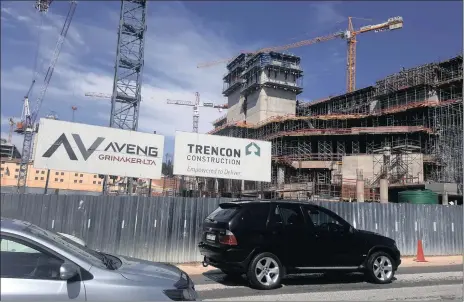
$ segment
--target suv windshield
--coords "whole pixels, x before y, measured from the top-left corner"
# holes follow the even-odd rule
[[[211,213],[206,219],[207,221],[216,222],[227,222],[237,213],[240,208],[238,205],[221,204],[218,208]]]
[[[87,261],[91,264],[97,266],[101,268],[106,268],[109,267],[103,263],[104,258],[101,254],[70,239],[53,232],[51,232],[31,224],[24,230],[27,232],[62,249],[79,258]]]

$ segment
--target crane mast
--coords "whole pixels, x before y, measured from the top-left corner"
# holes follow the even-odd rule
[[[348,17],[348,30],[344,38],[347,40],[347,62],[346,79],[347,83],[346,84],[346,88],[347,92],[351,92],[355,90],[355,84],[356,62],[356,36],[352,21],[352,17]]]
[[[195,95],[196,98],[195,103],[193,107],[193,131],[194,133],[198,133],[199,119],[199,110],[200,100],[200,96],[198,92],[196,92]]]
[[[353,92],[356,88],[356,46],[357,40],[356,38],[358,34],[374,31],[375,32],[379,32],[387,30],[395,30],[403,28],[403,17],[396,17],[390,18],[385,22],[373,25],[362,26],[359,30],[355,30],[352,21],[352,17],[348,17],[348,29],[343,37],[347,40],[348,51],[347,52],[347,67],[346,74],[347,86],[346,88],[347,92]]]
[[[73,17],[74,15],[77,4],[75,0],[72,0],[68,12],[66,19],[63,26],[52,57],[49,67],[45,76],[43,85],[35,104],[33,111],[29,113],[29,118],[22,121],[24,130],[24,138],[18,177],[17,188],[19,193],[25,193],[27,181],[28,166],[32,151],[32,143],[35,130],[35,123],[42,103],[51,79],[53,72],[61,51],[63,43],[65,39]],[[49,6],[52,1],[36,1],[39,2],[47,2]],[[28,93],[30,92],[35,81],[34,80]],[[28,107],[28,99],[26,96],[27,105]]]

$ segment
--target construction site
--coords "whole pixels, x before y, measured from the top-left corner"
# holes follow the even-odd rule
[[[213,122],[215,127],[209,134],[272,141],[272,183],[262,183],[225,180],[219,183],[219,190],[224,194],[236,192],[247,194],[263,194],[268,197],[299,198],[310,198],[314,196],[338,200],[356,200],[356,181],[363,183],[365,200],[379,201],[381,181],[387,182],[390,191],[425,187],[429,183],[450,184],[449,195],[462,195],[462,126],[463,107],[462,102],[462,55],[442,62],[429,63],[408,69],[404,69],[377,81],[371,86],[312,102],[298,102],[297,97],[303,90],[299,83],[302,73],[299,57],[271,52],[251,56],[241,55],[228,65],[229,72],[224,78],[225,84],[224,95],[229,96],[229,110],[227,115]]]
[[[227,70],[223,77],[223,94],[227,99],[227,104],[203,103],[197,91],[195,101],[167,100],[168,104],[188,106],[193,108],[193,132],[198,133],[199,107],[227,110],[227,114],[213,122],[214,128],[208,134],[268,141],[272,143],[272,175],[270,183],[224,179],[208,179],[164,174],[164,180],[169,182],[169,190],[163,189],[163,195],[214,196],[234,197],[239,196],[297,199],[319,199],[343,201],[394,201],[397,191],[412,189],[432,189],[442,195],[442,199],[454,198],[462,203],[463,182],[462,141],[462,88],[463,74],[462,55],[446,60],[400,70],[382,79],[372,79],[372,86],[356,88],[356,43],[360,35],[370,32],[396,31],[403,27],[403,17],[392,17],[381,23],[354,28],[351,16],[347,28],[329,35],[280,46],[260,49],[253,52],[242,53],[231,58],[197,65],[200,69],[225,62]],[[146,21],[146,0],[122,0],[116,53],[113,94],[89,93],[85,96],[111,99],[110,127],[133,131],[137,131],[140,110]],[[332,40],[344,40],[347,44],[346,93],[310,102],[300,101],[303,90],[303,74],[302,59],[287,50],[327,42]],[[34,146],[34,138],[42,104],[78,2],[69,2],[69,9],[37,99],[33,104],[29,104],[29,96],[38,78],[36,72],[23,101],[21,120],[16,122],[10,119],[10,142],[12,130],[24,136],[22,151],[15,178],[18,193],[25,193]],[[118,178],[125,186],[116,190],[118,194],[151,194],[151,182],[126,177]],[[111,187],[117,176],[99,175],[102,183],[102,194],[113,194]],[[53,0],[36,0],[35,9],[42,19]],[[72,121],[77,107],[72,105]],[[92,179],[92,185],[101,183]]]

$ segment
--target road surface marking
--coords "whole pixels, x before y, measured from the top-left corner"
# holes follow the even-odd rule
[[[392,301],[433,300],[440,301],[445,300],[462,301],[463,297],[462,289],[462,285],[435,285],[428,286],[382,289],[356,290],[348,291],[338,291],[309,293],[285,294],[242,296],[238,298],[242,301],[388,301]],[[207,299],[202,301],[236,301],[238,297],[231,298]]]

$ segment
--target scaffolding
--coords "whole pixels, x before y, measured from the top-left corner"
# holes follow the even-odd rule
[[[242,95],[246,96],[263,87],[272,87],[278,89],[284,89],[292,91],[298,94],[302,92],[302,81],[303,72],[300,63],[300,58],[296,56],[274,52],[260,53],[252,55],[240,54],[227,65],[228,70],[223,77],[223,95],[228,96],[235,92],[239,89]]]
[[[368,154],[373,156],[374,176],[367,180],[366,199],[378,200],[378,182],[381,177],[387,177],[392,185],[415,185],[430,181],[458,183],[462,195],[462,134],[462,117],[463,113],[462,94],[462,55],[449,60],[427,64],[401,71],[376,82],[374,86],[366,87],[350,93],[326,98],[313,102],[298,102],[295,114],[272,117],[253,125],[242,121],[220,124],[209,133],[216,135],[265,140],[272,141],[272,182],[268,184],[260,184],[252,182],[229,181],[226,189],[242,191],[265,190],[275,193],[296,192],[297,197],[329,194],[329,196],[344,199],[351,194],[352,186],[332,163],[342,162],[344,156]],[[256,64],[268,64],[259,56],[254,56],[244,60],[250,64],[244,66],[244,72],[253,71]],[[307,168],[304,163],[309,161],[325,163],[316,167]],[[387,159],[380,151],[389,149],[390,154]],[[422,165],[423,169],[415,170],[411,167]],[[244,83],[241,90],[248,89]]]

